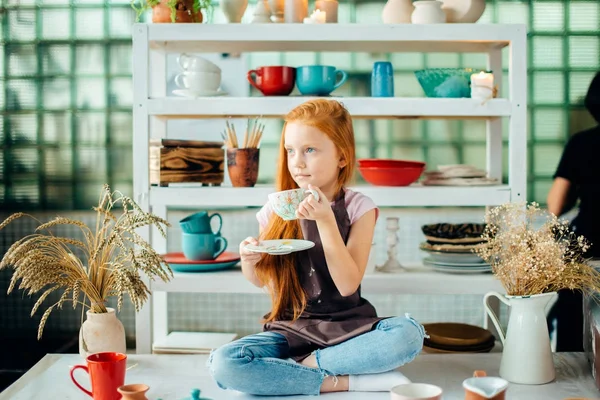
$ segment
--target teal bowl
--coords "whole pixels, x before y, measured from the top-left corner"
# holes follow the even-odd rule
[[[470,77],[476,71],[471,68],[430,68],[421,70],[414,72],[417,79],[424,91],[427,97],[440,98],[470,98]]]

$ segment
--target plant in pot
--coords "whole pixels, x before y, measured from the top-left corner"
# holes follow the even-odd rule
[[[593,294],[600,290],[600,273],[583,258],[590,245],[583,236],[577,236],[570,228],[568,222],[540,209],[537,203],[526,204],[514,202],[491,208],[486,214],[486,227],[482,235],[486,245],[477,248],[475,252],[491,266],[494,274],[504,287],[506,294],[491,292],[484,296],[484,306],[497,330],[504,348],[500,368],[500,376],[513,383],[526,384],[543,384],[556,378],[546,319],[548,305],[557,297],[557,291],[565,289],[581,291],[586,294]],[[495,313],[487,302],[490,297],[496,297],[511,309],[507,328],[504,332]]]
[[[63,304],[71,301],[73,309],[82,304],[82,313],[86,310],[87,319],[82,323],[79,334],[79,348],[81,356],[104,351],[126,352],[124,325],[116,318],[115,309],[107,306],[108,298],[115,297],[117,301],[117,311],[121,309],[126,295],[138,312],[151,293],[142,279],[142,273],[152,280],[160,279],[166,282],[173,276],[171,269],[145,240],[135,231],[139,228],[153,226],[166,238],[167,221],[143,210],[130,198],[117,191],[112,192],[108,185],[104,185],[97,207],[92,208],[96,211],[96,222],[94,231],[81,221],[59,216],[48,222],[42,223],[30,215],[22,213],[14,213],[0,224],[0,231],[18,218],[28,216],[39,223],[34,233],[14,242],[0,261],[0,269],[13,269],[8,294],[18,287],[30,295],[40,294],[31,311],[32,317],[49,295],[62,292],[59,299],[47,308],[41,318],[38,330],[38,341],[41,337],[45,324],[53,310],[62,308]],[[64,237],[55,235],[51,229],[63,225],[77,227],[81,234],[76,237]]]
[[[201,10],[212,11],[211,0],[131,0],[131,5],[137,14],[137,20],[139,21],[142,14],[152,8],[152,23],[202,23],[204,18]]]

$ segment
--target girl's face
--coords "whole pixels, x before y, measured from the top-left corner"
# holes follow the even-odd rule
[[[345,161],[340,159],[340,155],[334,143],[323,133],[318,128],[299,123],[291,122],[286,125],[284,140],[284,145],[287,152],[287,163],[289,172],[299,187],[307,189],[309,184],[320,188],[329,199],[333,196],[337,181],[340,167],[345,166]]]

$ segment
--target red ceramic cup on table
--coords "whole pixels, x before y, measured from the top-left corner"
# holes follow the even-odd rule
[[[264,67],[260,67],[254,70],[250,70],[247,74],[247,78],[250,84],[261,92],[266,96],[286,96],[291,93],[294,87],[295,83],[296,72],[295,68],[286,66],[266,66]]]
[[[126,354],[113,352],[104,352],[89,355],[86,359],[88,365],[75,365],[70,370],[70,376],[75,385],[85,393],[95,400],[120,400],[122,396],[116,389],[124,384],[126,369],[126,362],[127,358]],[[78,383],[74,377],[74,371],[78,369],[83,369],[89,374],[91,383],[91,391],[87,390]]]

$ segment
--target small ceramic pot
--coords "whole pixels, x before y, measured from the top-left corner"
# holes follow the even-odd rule
[[[122,400],[148,400],[145,394],[149,390],[149,386],[142,384],[130,384],[121,386],[117,390],[122,396]]]
[[[259,148],[232,148],[227,150],[227,161],[228,171],[231,182],[234,187],[252,187],[257,183],[259,164]]]
[[[203,20],[203,16],[200,10],[196,13],[193,12],[193,0],[179,0],[176,5],[176,17],[174,22],[179,23],[201,23]],[[171,16],[171,9],[168,5],[168,0],[160,0],[159,4],[153,7],[152,20],[153,23],[172,23]]]
[[[446,23],[446,15],[442,8],[443,2],[436,0],[421,0],[413,2],[415,8],[411,16],[411,20],[413,24],[425,24]]]

